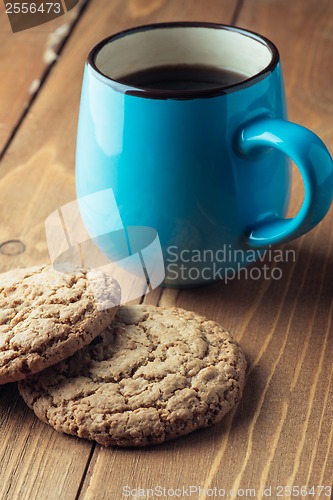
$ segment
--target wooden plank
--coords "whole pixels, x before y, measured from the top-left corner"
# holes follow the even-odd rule
[[[0,390],[1,443],[0,495],[1,499],[20,498],[26,499],[31,498],[58,500],[62,491],[61,498],[74,498],[79,483],[91,449],[90,443],[73,437],[68,437],[57,433],[40,424],[19,396],[16,384],[10,384]]]
[[[159,290],[147,296],[148,302],[163,305],[178,305],[201,313],[224,324],[243,344],[250,366],[246,390],[241,405],[219,425],[152,449],[140,450],[105,450],[97,447],[93,455],[89,443],[59,435],[36,420],[17,397],[15,386],[1,387],[1,492],[3,498],[74,498],[87,461],[91,459],[81,494],[82,498],[121,498],[124,485],[147,487],[158,485],[171,488],[190,486],[255,489],[259,499],[261,487],[291,484],[305,485],[330,484],[333,466],[332,453],[332,338],[332,261],[329,250],[332,245],[332,217],[331,213],[317,230],[286,248],[296,250],[296,261],[282,262],[283,279],[266,281],[240,280],[187,291],[165,290],[160,298]],[[153,21],[190,18],[228,22],[232,12],[229,1],[224,12],[221,2],[191,2],[133,1],[126,3],[95,1],[88,9],[2,163],[0,183],[1,242],[17,238],[26,245],[26,251],[18,255],[0,255],[1,270],[39,262],[47,258],[43,224],[45,218],[51,211],[75,197],[73,176],[75,128],[83,60],[91,45],[106,34],[131,25]],[[245,0],[238,23],[268,35],[281,48],[289,101],[290,118],[315,129],[333,150],[333,138],[329,115],[332,104],[329,73],[332,67],[324,61],[331,58],[332,8],[329,1],[279,0]],[[318,69],[320,77],[309,77]],[[295,196],[299,196],[300,190],[296,184]]]
[[[229,23],[236,2],[228,0],[207,0],[204,10],[201,4],[193,0],[131,0],[125,3],[121,0],[96,0],[89,4],[52,72],[35,101],[1,163],[0,174],[0,211],[1,215],[0,246],[0,272],[19,266],[27,266],[48,260],[44,229],[45,218],[54,210],[75,198],[74,179],[74,161],[76,128],[83,66],[89,49],[100,39],[114,32],[134,25],[160,21],[189,19],[218,20]],[[93,447],[89,442],[81,441],[65,436],[58,435],[50,428],[39,422],[23,405],[14,386],[6,386],[0,389],[1,398],[0,417],[2,421],[0,449],[1,461],[0,484],[1,498],[74,498],[77,492]],[[117,450],[109,450],[100,455],[100,449],[97,457],[92,456],[97,469],[89,468],[89,481],[84,483],[84,490],[99,492],[97,497],[118,498],[110,496],[111,484],[120,480],[118,469],[110,467],[110,463],[118,463],[120,456]],[[137,455],[133,454],[124,465],[124,471],[130,468]],[[103,477],[105,469],[109,473]]]
[[[1,72],[0,97],[0,154],[11,136],[13,131],[21,119],[34,95],[38,90],[43,78],[50,66],[55,61],[59,49],[64,39],[68,34],[81,9],[81,5],[65,15],[41,26],[17,33],[12,33],[6,13],[1,4],[0,17],[0,48]]]
[[[333,318],[331,277],[332,273],[333,215],[331,211],[324,221],[310,234],[282,248],[295,251],[295,259],[281,264],[283,275],[281,280],[236,280],[228,284],[220,283],[206,288],[183,291],[166,290],[160,300],[160,305],[174,305],[194,310],[222,323],[238,338],[245,350],[250,365],[245,394],[236,412],[218,427],[205,431],[207,443],[203,448],[193,439],[192,453],[199,458],[202,469],[200,479],[205,488],[221,485],[227,490],[248,487],[256,490],[256,498],[261,498],[262,487],[272,487],[272,497],[277,498],[277,485],[331,485],[333,472],[332,437],[332,394]],[[323,138],[332,152],[333,146],[331,75],[333,19],[333,5],[331,1],[296,0],[292,2],[281,0],[245,0],[237,24],[261,33],[272,39],[279,47],[284,69],[290,119],[311,128]],[[293,189],[292,212],[298,207],[303,194],[302,185],[298,175]],[[173,459],[172,468],[181,468],[181,459],[176,455]],[[319,491],[315,489],[315,497],[319,498]]]

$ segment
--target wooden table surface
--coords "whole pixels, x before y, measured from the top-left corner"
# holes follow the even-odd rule
[[[169,306],[176,305],[203,314],[227,327],[241,343],[250,365],[243,400],[220,424],[169,443],[145,449],[104,449],[87,441],[59,434],[38,420],[20,398],[15,383],[0,387],[0,499],[126,499],[124,487],[148,489],[157,486],[173,489],[163,498],[171,498],[176,488],[185,488],[183,498],[191,491],[191,498],[205,499],[217,488],[230,496],[261,498],[263,488],[271,488],[271,498],[289,497],[283,486],[305,487],[303,498],[327,498],[328,489],[318,487],[331,485],[333,474],[333,329],[332,325],[333,257],[333,213],[332,209],[323,222],[309,234],[282,248],[295,250],[295,259],[281,263],[283,277],[279,280],[236,280],[191,290],[156,289],[143,299],[147,303]],[[74,175],[75,137],[83,67],[89,49],[100,39],[119,30],[144,23],[178,20],[198,20],[234,24],[265,34],[279,47],[283,65],[290,119],[313,129],[333,152],[333,1],[329,0],[90,0],[65,16],[37,28],[14,34],[0,4],[0,215],[0,271],[49,261],[44,230],[44,219],[54,210],[75,198]],[[294,172],[291,213],[295,212],[303,196],[302,181]],[[139,491],[130,498],[159,498]],[[293,498],[302,498],[295,488]]]

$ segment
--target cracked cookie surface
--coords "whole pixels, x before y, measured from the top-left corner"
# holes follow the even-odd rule
[[[0,384],[21,380],[50,366],[73,354],[78,350],[90,343],[113,319],[120,301],[120,289],[118,283],[107,275],[93,271],[89,272],[77,269],[74,273],[59,273],[50,266],[45,265],[22,269],[16,269],[0,275]],[[109,309],[98,310],[91,286],[96,289],[108,287],[108,303],[103,304]]]
[[[19,384],[20,392],[26,402],[39,418],[59,431],[96,441],[102,445],[141,446],[160,443],[218,422],[241,399],[246,366],[245,357],[240,347],[230,334],[218,324],[194,313],[177,308],[172,309],[142,305],[120,307],[114,321],[89,345],[71,357],[37,375],[24,380]]]

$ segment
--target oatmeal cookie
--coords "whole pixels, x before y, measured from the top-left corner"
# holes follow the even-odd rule
[[[139,446],[161,443],[218,422],[241,399],[246,366],[245,357],[239,345],[227,331],[218,324],[194,313],[177,308],[166,308],[142,305],[120,307],[114,321],[89,345],[70,358],[20,383],[20,392],[26,402],[39,418],[59,431],[96,441],[102,445]]]
[[[59,273],[50,266],[45,265],[31,268],[13,270],[0,275],[0,384],[16,381],[36,373],[70,356],[88,344],[106,328],[115,316],[120,300],[120,289],[117,282],[102,272],[94,271],[89,272],[78,269],[70,273]],[[99,302],[97,306],[92,288],[99,291]]]

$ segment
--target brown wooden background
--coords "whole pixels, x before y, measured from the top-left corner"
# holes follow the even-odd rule
[[[333,438],[333,330],[332,326],[333,254],[333,214],[332,209],[325,220],[310,234],[287,246],[296,251],[296,262],[283,263],[283,280],[256,281],[236,280],[226,286],[222,283],[186,291],[160,290],[150,293],[144,300],[150,304],[176,305],[195,311],[220,322],[231,331],[242,344],[250,365],[246,389],[240,405],[218,425],[166,444],[141,450],[121,449],[104,449],[89,442],[61,435],[39,422],[19,397],[15,383],[0,388],[0,499],[121,499],[124,486],[147,488],[159,485],[169,488],[196,486],[254,490],[240,492],[238,497],[262,498],[261,488],[272,486],[272,498],[278,498],[276,487],[290,485],[311,487],[331,484],[333,472],[332,442]],[[22,33],[12,34],[1,3],[0,8],[0,218],[0,271],[48,261],[43,222],[52,211],[75,198],[74,179],[75,137],[83,66],[88,51],[98,40],[121,29],[144,23],[178,20],[197,20],[236,24],[259,32],[272,39],[280,49],[285,78],[290,119],[314,129],[333,152],[333,1],[329,0],[91,0],[70,14],[44,25]],[[291,213],[299,206],[303,191],[299,175],[295,172]],[[317,494],[306,498],[325,498],[325,491]],[[204,494],[193,494],[191,498],[205,498]]]

